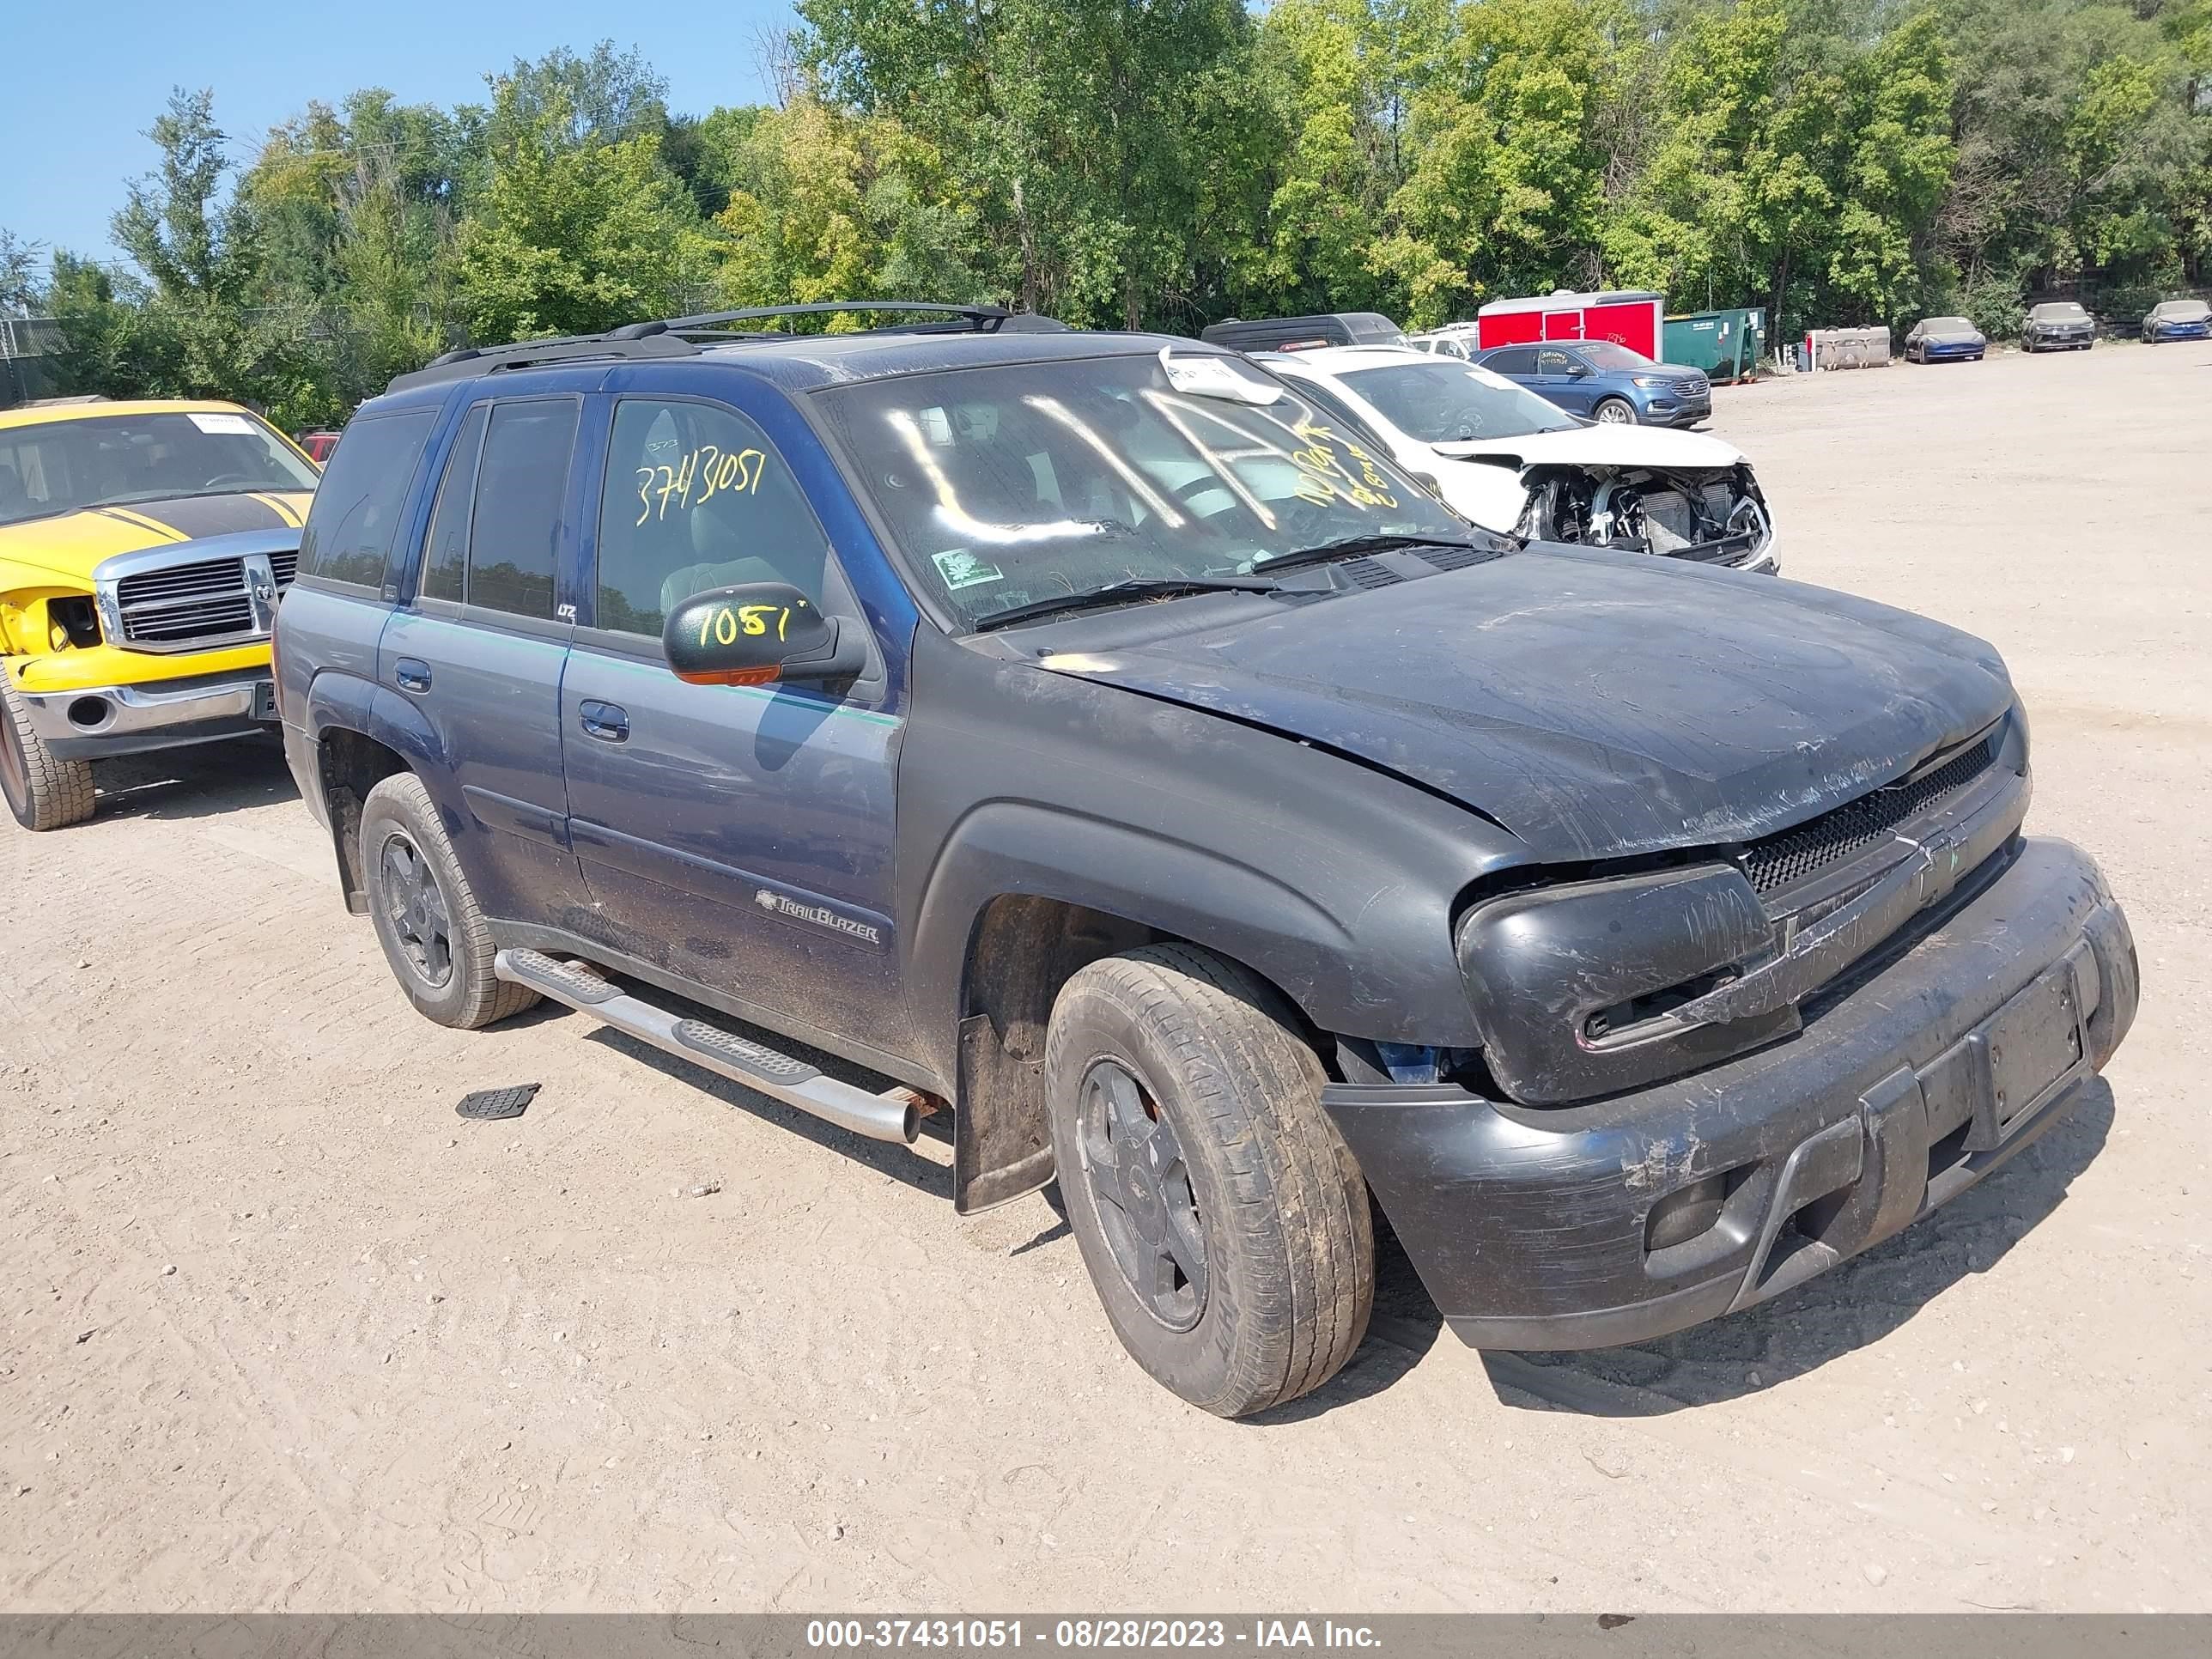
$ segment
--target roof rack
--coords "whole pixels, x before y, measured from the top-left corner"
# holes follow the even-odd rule
[[[856,331],[869,333],[996,332],[1010,325],[1017,330],[1060,325],[1044,319],[1016,314],[1000,307],[889,300],[863,300],[756,307],[626,324],[600,334],[559,337],[486,348],[465,347],[439,356],[421,369],[393,378],[388,390],[396,391],[499,371],[578,362],[690,356],[714,345],[791,338],[788,330],[741,330],[731,325],[793,317],[862,313],[913,313],[942,320],[899,324]]]

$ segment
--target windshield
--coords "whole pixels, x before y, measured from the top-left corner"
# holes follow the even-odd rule
[[[1394,365],[1344,374],[1340,379],[1402,432],[1421,442],[1436,443],[1516,436],[1534,433],[1575,429],[1578,423],[1550,403],[1488,369],[1442,361],[1430,363]]]
[[[316,488],[316,471],[264,424],[241,411],[163,411],[156,413],[95,415],[0,429],[0,526],[82,510],[175,497],[253,491],[311,492]]]
[[[856,462],[855,477],[888,524],[916,580],[965,625],[1012,607],[1119,582],[1249,574],[1272,559],[1332,542],[1373,535],[1405,535],[1464,542],[1481,538],[1312,404],[1240,357],[1168,352],[981,368],[893,378],[824,393],[817,404]]]
[[[2176,301],[2164,302],[2156,307],[2154,314],[2168,320],[2185,321],[2202,320],[2212,314],[2212,307],[2201,301]]]
[[[2081,306],[2074,302],[2051,302],[2039,305],[2033,309],[2030,316],[2039,320],[2074,320],[2084,319],[2087,315]]]
[[[1654,360],[1629,348],[1613,342],[1596,341],[1582,343],[1577,348],[1593,368],[1601,371],[1632,370],[1645,368],[1654,366]]]
[[[1960,317],[1938,317],[1926,319],[1922,325],[1925,331],[1960,332],[1974,332],[1973,325],[1966,319]]]

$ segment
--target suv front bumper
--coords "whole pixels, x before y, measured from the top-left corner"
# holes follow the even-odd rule
[[[264,668],[131,685],[94,686],[41,692],[18,686],[33,728],[58,758],[99,759],[272,732],[276,729],[272,679]]]
[[[1824,992],[1796,1037],[1689,1076],[1584,1106],[1538,1109],[1492,1103],[1451,1085],[1329,1085],[1322,1097],[1442,1314],[1470,1346],[1522,1350],[1595,1348],[1644,1340],[1767,1299],[1888,1237],[1982,1179],[2057,1121],[2127,1033],[2139,996],[2136,951],[2126,921],[2089,857],[2067,842],[2027,840],[2001,869],[1964,885],[1900,955],[1859,968],[1843,992]]]

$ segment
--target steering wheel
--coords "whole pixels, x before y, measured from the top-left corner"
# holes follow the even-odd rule
[[[1170,493],[1177,502],[1187,507],[1194,507],[1196,499],[1210,491],[1217,491],[1228,497],[1227,505],[1194,516],[1210,518],[1242,503],[1236,491],[1218,476],[1210,471],[1174,489]]]

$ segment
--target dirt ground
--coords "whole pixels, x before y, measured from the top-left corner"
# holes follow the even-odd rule
[[[35,839],[0,821],[8,962],[0,988],[0,1606],[9,1609],[841,1610],[2212,1608],[2212,1259],[2204,1085],[2212,981],[2212,562],[2206,554],[2212,346],[2119,346],[2075,356],[1826,376],[1719,392],[1715,428],[1751,453],[1778,512],[1789,574],[1931,612],[2000,644],[2033,713],[2039,792],[2029,827],[2093,848],[2131,913],[2144,969],[2141,1018],[2105,1081],[2019,1163],[1904,1236],[1772,1304],[1651,1346],[1584,1356],[1476,1356],[1443,1332],[1402,1258],[1387,1261],[1376,1331],[1338,1381],[1270,1420],[1222,1424],[1152,1387],[1113,1343],[1066,1230],[1041,1196],[963,1224],[951,1212],[948,1150],[860,1142],[547,1011],[479,1036],[434,1029],[403,1001],[272,749],[117,767],[94,823]],[[471,1125],[452,1110],[464,1091],[535,1079],[545,1088],[520,1121]]]

